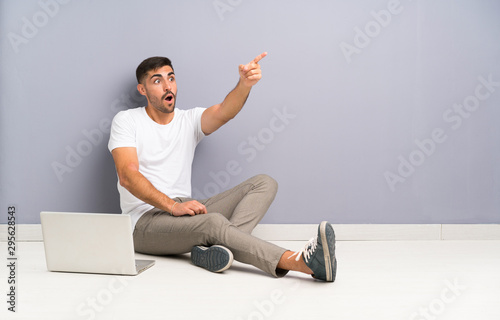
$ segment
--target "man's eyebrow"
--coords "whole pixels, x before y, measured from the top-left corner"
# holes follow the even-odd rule
[[[160,74],[153,74],[150,79],[154,78],[155,77],[164,77]],[[171,72],[170,72],[166,75],[168,76],[175,75],[173,71]]]

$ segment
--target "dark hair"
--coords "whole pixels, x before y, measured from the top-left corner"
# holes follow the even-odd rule
[[[156,70],[165,66],[170,66],[173,71],[173,67],[171,61],[171,60],[165,57],[160,57],[156,56],[158,57],[151,57],[146,59],[137,67],[136,72],[136,76],[138,83],[142,83],[141,82],[146,74],[151,70]]]

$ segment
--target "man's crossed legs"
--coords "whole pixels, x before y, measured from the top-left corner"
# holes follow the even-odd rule
[[[222,271],[228,268],[232,260],[231,254],[238,261],[252,265],[276,277],[282,277],[290,270],[301,271],[327,281],[333,281],[335,277],[336,264],[335,253],[335,240],[333,230],[329,224],[323,222],[320,226],[317,237],[312,239],[300,253],[295,253],[255,237],[250,234],[264,216],[275,197],[278,187],[276,181],[267,175],[257,175],[231,189],[207,199],[198,201],[206,206],[208,213],[192,216],[175,217],[159,209],[153,209],[144,214],[137,223],[134,232],[134,245],[137,252],[156,255],[163,255],[182,254],[192,251],[192,259],[194,264],[206,266],[198,261],[199,255],[203,255],[207,249],[199,246],[206,246],[211,248],[211,254],[224,254],[225,249],[228,256],[227,265],[219,267],[211,271]],[[192,200],[187,198],[175,198],[176,202],[184,202]],[[295,254],[297,259],[291,259]]]

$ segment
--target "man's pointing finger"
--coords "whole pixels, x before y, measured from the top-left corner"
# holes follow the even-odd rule
[[[252,62],[257,64],[258,62],[266,56],[267,56],[268,53],[267,52],[263,52],[263,53],[256,57]]]

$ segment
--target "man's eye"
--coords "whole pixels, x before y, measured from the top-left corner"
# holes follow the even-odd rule
[[[170,77],[169,80],[170,81],[172,82],[176,79],[174,77]]]
[[[154,81],[155,85],[156,84],[160,83],[160,81],[161,80],[157,79],[155,80]]]

